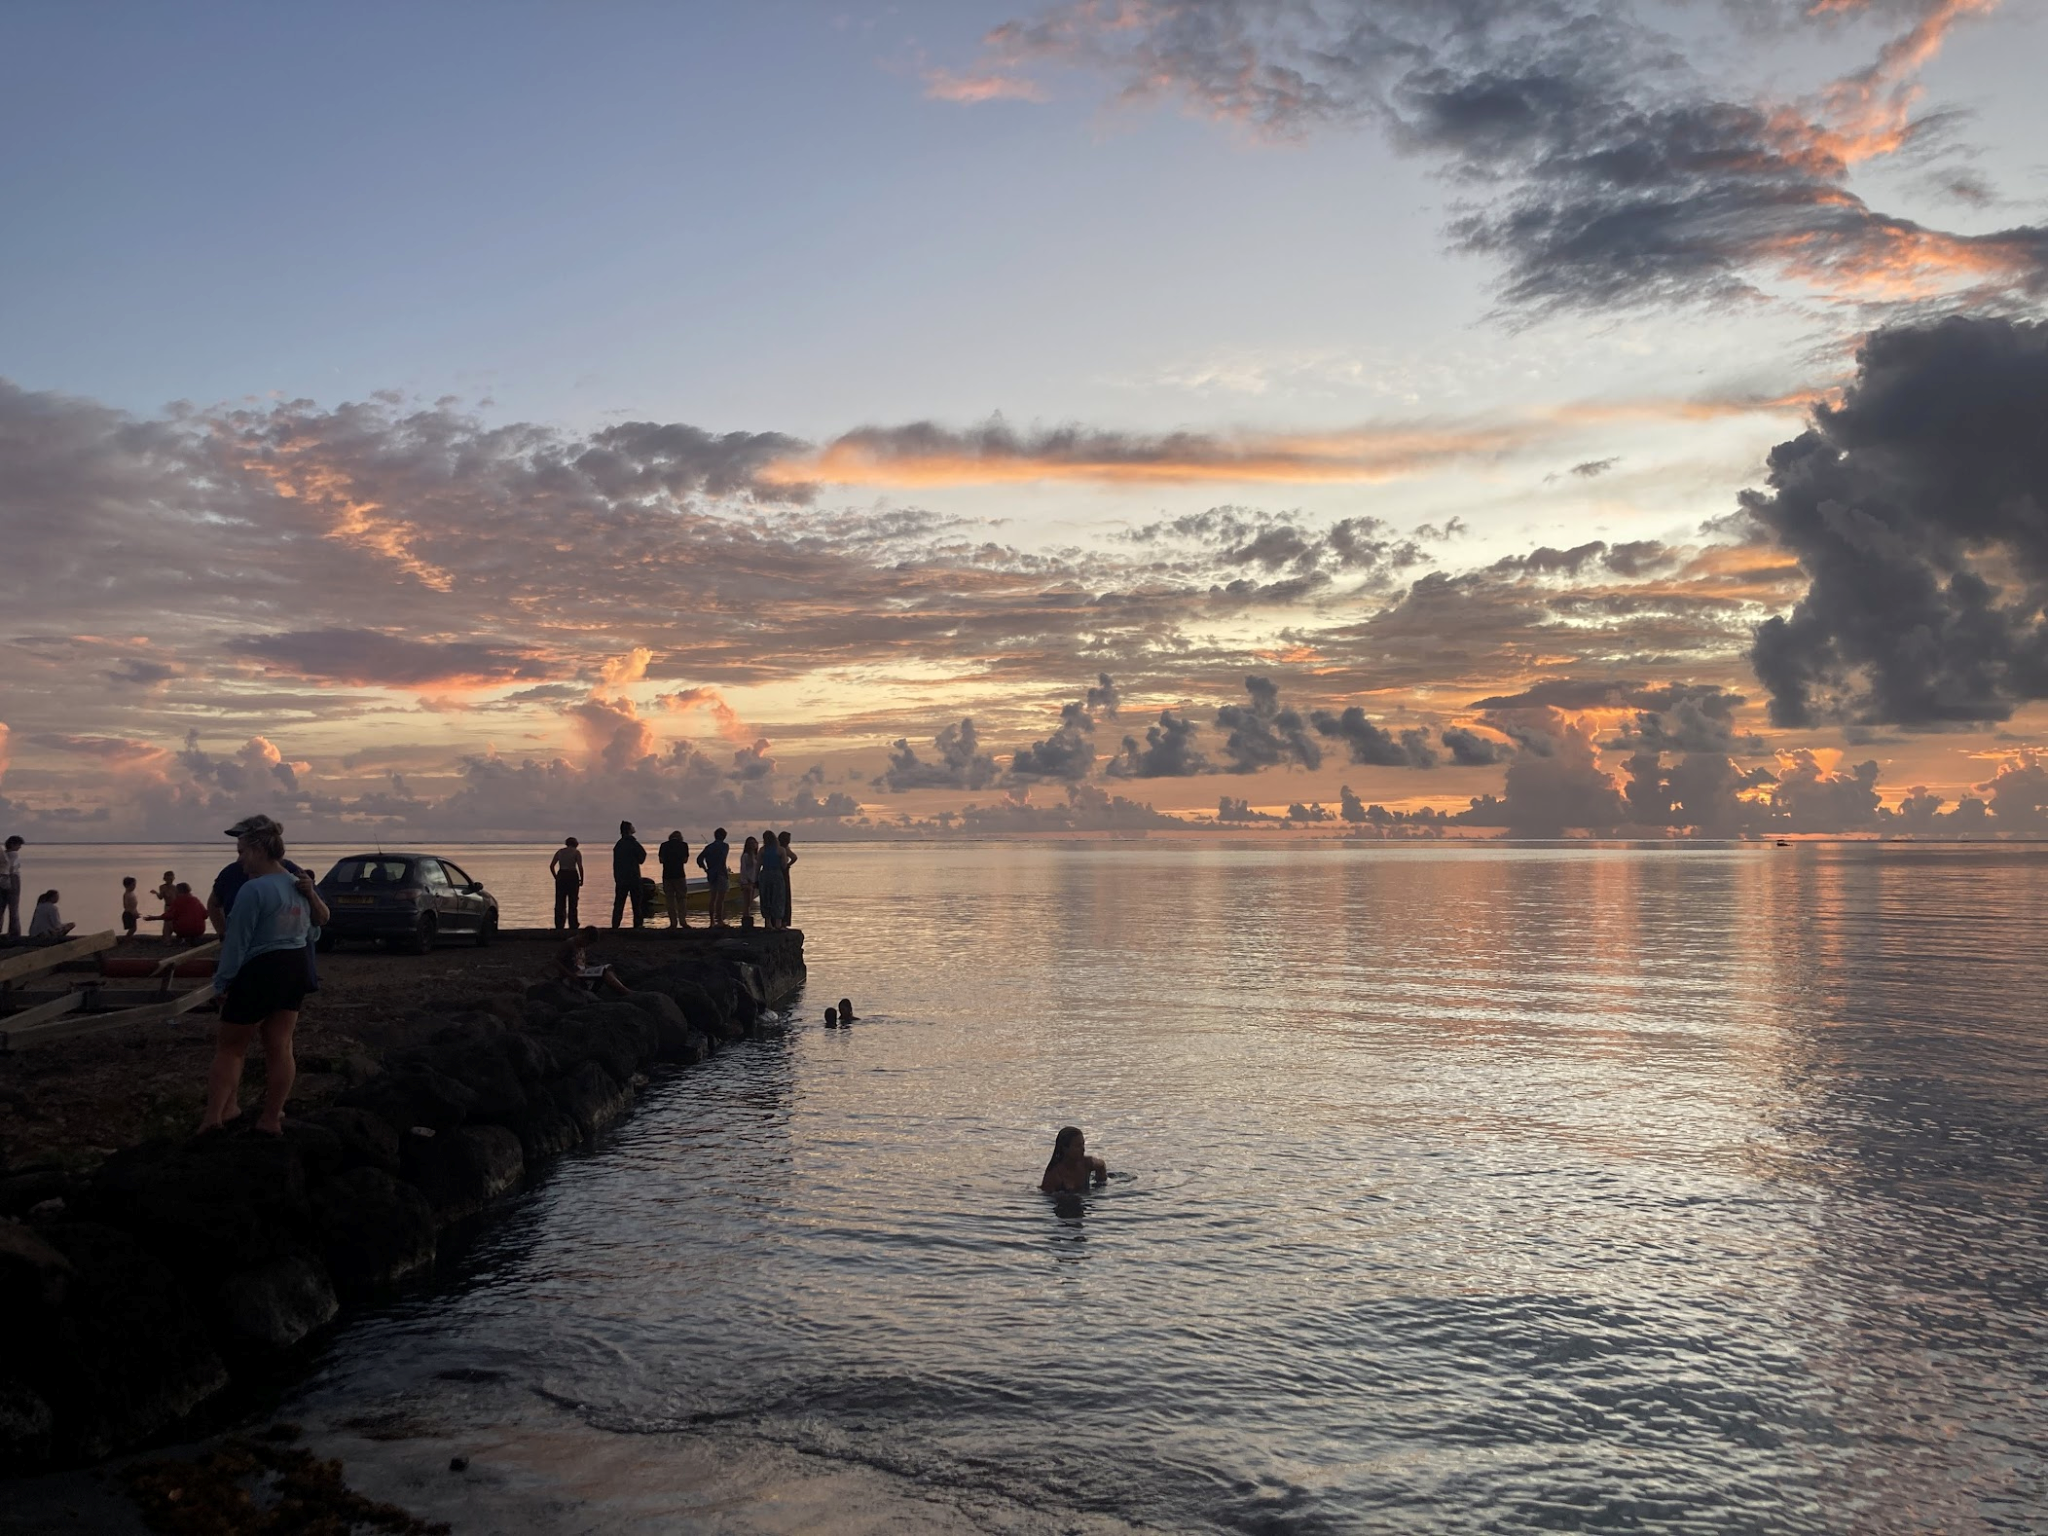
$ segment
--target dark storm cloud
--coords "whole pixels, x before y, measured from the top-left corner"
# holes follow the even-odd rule
[[[229,654],[253,658],[271,668],[305,677],[362,685],[409,687],[451,682],[498,683],[546,679],[551,667],[530,654],[469,642],[428,642],[370,630],[326,629],[231,637],[222,643]]]
[[[1118,710],[1119,696],[1117,686],[1108,672],[1098,673],[1097,684],[1088,689],[1083,703],[1091,710],[1100,709],[1106,717],[1115,718]]]
[[[1449,727],[1442,732],[1440,739],[1454,766],[1490,766],[1506,761],[1512,757],[1514,749],[1510,743],[1497,741],[1464,727]]]
[[[873,781],[875,786],[895,793],[920,789],[980,790],[994,781],[998,770],[993,757],[981,752],[977,728],[972,718],[963,718],[958,724],[945,727],[933,740],[937,760],[921,760],[906,738],[893,742],[887,770]]]
[[[1853,166],[1911,145],[1926,127],[1912,116],[1915,77],[1965,8],[1934,2],[1890,13],[1905,31],[1810,102],[1760,102],[1700,78],[1667,38],[1629,6],[1569,0],[1485,6],[1458,0],[1363,0],[1307,6],[1282,0],[1152,0],[1141,8],[1085,1],[1002,26],[989,36],[990,52],[1011,69],[1043,62],[1094,67],[1121,81],[1127,98],[1177,95],[1204,114],[1288,136],[1332,125],[1374,125],[1400,148],[1434,159],[1472,200],[1449,224],[1454,245],[1499,259],[1507,302],[1534,311],[1749,298],[1766,277],[1793,277],[1827,291],[1906,299],[1944,288],[2039,295],[2048,269],[2048,231],[2029,225],[1981,235],[1948,234],[1872,208],[1847,187]]]
[[[1419,727],[1405,729],[1396,734],[1376,724],[1357,706],[1349,706],[1339,714],[1326,711],[1314,711],[1310,719],[1318,735],[1343,742],[1353,764],[1429,769],[1436,765],[1437,755],[1426,730]]]
[[[1037,778],[1076,781],[1086,778],[1093,769],[1097,756],[1092,737],[1094,722],[1085,704],[1076,702],[1063,706],[1060,727],[1048,738],[1020,749],[1013,755],[1012,774],[1021,779]]]
[[[2048,400],[2048,325],[1986,318],[1878,331],[1860,352],[1857,377],[1838,406],[1816,408],[1812,429],[1772,450],[1767,493],[1745,492],[1743,506],[1768,536],[1796,556],[1809,584],[1790,614],[1772,618],[1758,629],[1750,659],[1771,697],[1772,724],[1799,728],[1830,720],[1926,728],[2004,721],[2021,702],[2048,697]]]
[[[1224,771],[1235,773],[1251,773],[1267,767],[1285,764],[1310,769],[1319,768],[1323,754],[1299,711],[1280,705],[1278,686],[1265,676],[1249,675],[1243,681],[1250,699],[1245,705],[1224,705],[1217,711],[1216,728],[1228,732],[1222,749],[1229,760]]]
[[[1119,754],[1108,763],[1106,773],[1117,778],[1189,777],[1212,771],[1211,764],[1197,744],[1198,727],[1194,722],[1178,716],[1170,709],[1162,709],[1156,723],[1147,727],[1143,744],[1131,736],[1124,736]]]

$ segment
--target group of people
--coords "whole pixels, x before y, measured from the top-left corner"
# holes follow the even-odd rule
[[[151,893],[164,910],[144,917],[141,911],[141,896],[135,876],[122,877],[121,922],[123,934],[134,938],[142,923],[162,924],[162,939],[196,945],[204,940],[210,923],[216,933],[224,932],[228,914],[223,898],[234,864],[215,879],[211,902],[202,902],[187,883],[177,881],[173,870],[164,870],[161,883]],[[20,911],[23,883],[21,853],[26,841],[19,835],[9,836],[0,850],[0,930],[9,938],[23,938]],[[39,892],[32,906],[26,938],[48,942],[69,936],[77,925],[61,917],[61,892],[54,888]]]
[[[792,925],[791,869],[797,860],[788,830],[746,837],[735,867],[726,829],[720,826],[692,860],[690,846],[679,829],[655,846],[662,896],[672,929],[687,926],[688,887],[692,865],[702,871],[708,896],[708,925],[726,927],[734,877],[739,887],[737,919],[742,926],[753,927],[757,901],[763,926],[785,930]],[[648,852],[631,821],[621,821],[612,853],[614,897],[611,913],[611,929],[620,929],[629,910],[634,928],[645,928],[648,915]],[[557,930],[580,930],[579,899],[586,878],[583,854],[578,839],[571,836],[552,855],[548,868],[554,887],[553,924]]]
[[[0,927],[8,938],[23,938],[20,912],[24,881],[21,852],[26,840],[18,835],[9,835],[0,847]],[[39,893],[32,906],[27,936],[31,940],[54,941],[68,936],[76,925],[63,919],[60,910],[61,892],[53,888]]]

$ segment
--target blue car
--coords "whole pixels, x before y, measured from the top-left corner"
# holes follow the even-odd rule
[[[446,857],[423,853],[381,851],[350,856],[337,862],[317,884],[332,916],[321,932],[320,948],[329,950],[344,939],[379,940],[423,954],[444,939],[464,937],[483,947],[495,939],[499,923],[498,901],[482,885]]]

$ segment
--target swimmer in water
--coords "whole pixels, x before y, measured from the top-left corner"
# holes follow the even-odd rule
[[[850,1024],[855,1021],[855,1016],[849,999],[843,998],[838,1003],[838,1010],[842,1025]]]
[[[824,1027],[829,1028],[839,1028],[837,1009],[831,1007],[827,1007],[824,1012]]]
[[[1068,1126],[1058,1131],[1053,1153],[1041,1181],[1041,1191],[1051,1193],[1078,1193],[1087,1189],[1091,1181],[1098,1185],[1106,1181],[1107,1169],[1103,1159],[1087,1155],[1084,1134],[1078,1127]]]

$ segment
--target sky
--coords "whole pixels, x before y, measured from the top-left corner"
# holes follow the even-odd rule
[[[29,3],[0,11],[0,676],[0,821],[36,841],[198,836],[261,808],[301,836],[593,836],[610,826],[796,825],[806,836],[1159,831],[1280,825],[1380,836],[2048,835],[2048,328],[2048,108],[2035,84],[2048,20],[2014,0],[1065,0],[1065,4],[161,6]]]

